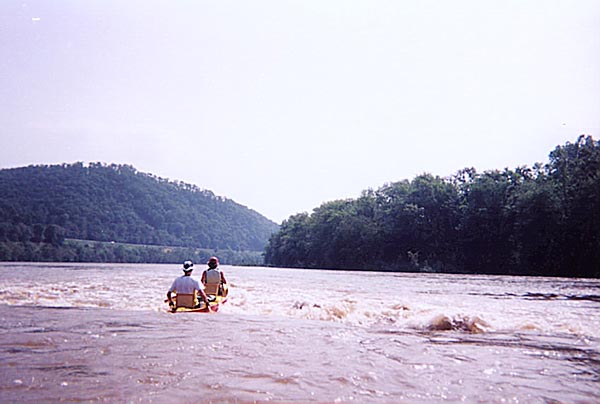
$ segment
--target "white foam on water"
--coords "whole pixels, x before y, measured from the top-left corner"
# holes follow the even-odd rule
[[[428,274],[409,274],[232,267],[223,266],[230,283],[229,300],[221,309],[227,313],[275,316],[340,323],[359,326],[378,326],[430,331],[455,331],[478,333],[493,331],[512,332],[559,332],[581,335],[593,335],[600,326],[600,316],[590,314],[589,307],[600,307],[598,301],[585,299],[597,293],[600,282],[593,280]],[[22,264],[0,265],[0,304],[54,307],[83,307],[128,310],[166,310],[166,292],[174,278],[182,274],[177,265],[92,264]],[[199,278],[202,272],[199,268],[193,276]]]

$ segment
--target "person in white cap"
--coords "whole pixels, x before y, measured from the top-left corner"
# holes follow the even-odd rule
[[[184,275],[181,276],[175,279],[167,293],[167,299],[171,308],[175,308],[175,303],[172,299],[172,291],[181,294],[193,294],[196,290],[208,308],[209,304],[209,301],[200,284],[196,279],[192,278],[193,262],[188,260],[183,263],[183,267]]]

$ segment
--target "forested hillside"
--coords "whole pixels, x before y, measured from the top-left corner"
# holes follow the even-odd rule
[[[48,166],[34,166],[0,170],[0,242],[5,242],[4,254],[9,244],[13,248],[15,243],[44,243],[60,245],[65,238],[146,245],[174,246],[239,251],[263,251],[269,237],[279,226],[256,212],[231,200],[216,196],[211,192],[186,183],[172,181],[141,172],[128,165],[109,165],[97,163],[87,165],[77,163]]]
[[[549,155],[549,163],[513,169],[496,170],[479,173],[473,168],[462,170],[452,177],[442,178],[424,174],[413,179],[388,184],[376,190],[364,191],[360,198],[324,203],[310,214],[298,214],[284,221],[279,232],[271,236],[265,258],[268,265],[319,268],[546,275],[557,276],[600,277],[600,144],[591,137],[580,136],[576,142],[557,147]]]

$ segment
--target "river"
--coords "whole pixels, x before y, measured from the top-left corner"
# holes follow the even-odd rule
[[[222,266],[231,286],[229,300],[218,313],[168,313],[163,299],[173,279],[182,273],[178,265],[0,263],[0,402],[89,402],[222,403],[287,402],[434,403],[600,403],[600,280],[579,279],[336,271]]]

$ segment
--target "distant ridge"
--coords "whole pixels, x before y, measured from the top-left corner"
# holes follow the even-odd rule
[[[173,181],[137,171],[133,166],[101,163],[76,163],[57,165],[40,165],[0,170],[0,241],[49,242],[55,232],[62,238],[154,245],[166,245],[198,248],[255,251],[263,251],[271,234],[277,231],[278,225],[260,214],[227,198],[216,196],[213,192],[179,181]]]

